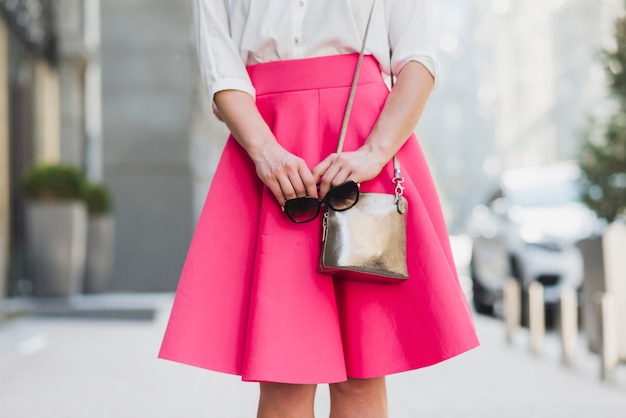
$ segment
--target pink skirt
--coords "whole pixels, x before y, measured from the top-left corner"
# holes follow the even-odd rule
[[[471,313],[459,283],[437,194],[417,139],[412,135],[398,154],[402,166],[409,208],[407,223],[407,249],[410,278],[403,284],[387,285],[333,280],[330,276],[317,273],[321,246],[321,217],[307,224],[294,224],[285,215],[271,193],[257,177],[254,166],[243,148],[231,136],[225,147],[189,249],[159,357],[208,369],[242,376],[242,380],[294,383],[326,383],[343,381],[349,378],[370,378],[430,366],[478,346]],[[335,150],[357,55],[334,56],[275,62],[251,66],[248,70],[257,92],[257,105],[262,115],[283,147],[306,160],[311,168]],[[365,57],[344,150],[351,150],[359,147],[372,129],[389,92],[374,57]],[[392,192],[393,167],[391,161],[377,178],[362,184],[361,191]]]

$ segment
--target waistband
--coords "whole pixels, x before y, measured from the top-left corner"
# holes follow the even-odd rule
[[[276,61],[248,66],[247,71],[256,90],[257,96],[270,93],[278,93],[292,91],[318,89],[351,86],[359,54],[347,54],[310,58]],[[365,55],[363,60],[359,77],[358,85],[383,81],[378,61],[372,55]]]

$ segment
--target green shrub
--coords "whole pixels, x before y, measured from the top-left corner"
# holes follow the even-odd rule
[[[88,183],[85,192],[85,200],[89,214],[96,215],[109,214],[112,210],[112,199],[110,191],[104,184],[96,183]]]
[[[626,209],[626,111],[613,116],[608,124],[604,129],[604,135],[600,138],[589,137],[584,141],[580,151],[578,161],[583,174],[582,179],[582,201],[600,217],[610,222],[614,221],[625,213]]]
[[[583,200],[599,217],[611,222],[626,215],[626,16],[621,16],[614,22],[615,48],[604,52],[606,71],[612,95],[618,105],[609,119],[605,123],[592,122],[581,148],[578,159],[583,174],[582,178]]]
[[[79,200],[84,198],[85,186],[85,180],[83,174],[77,170],[74,166],[67,164],[60,163],[56,164],[43,164],[33,167],[25,176],[23,180],[23,185],[26,195],[31,199],[41,201],[56,201]]]

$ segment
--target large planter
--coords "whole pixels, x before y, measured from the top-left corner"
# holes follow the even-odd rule
[[[73,202],[31,202],[27,205],[26,212],[28,255],[30,271],[33,281],[35,295],[42,297],[67,297],[80,293],[83,276],[85,271],[85,259],[87,239],[87,213],[84,203],[75,201]]]
[[[85,279],[83,291],[86,293],[100,293],[109,289],[114,255],[115,223],[113,215],[90,215],[88,222],[88,235]]]

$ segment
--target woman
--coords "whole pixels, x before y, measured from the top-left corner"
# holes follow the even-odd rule
[[[232,133],[225,147],[187,256],[160,357],[222,372],[241,375],[243,380],[260,382],[259,417],[313,417],[313,398],[318,383],[330,383],[332,417],[387,417],[385,375],[428,366],[467,351],[478,344],[469,310],[457,278],[439,202],[418,143],[413,133],[436,78],[431,8],[429,0],[315,0],[194,0],[195,29],[201,75],[215,112]],[[407,240],[410,280],[397,286],[335,280],[316,271],[320,253],[320,216],[306,223],[293,223],[281,209],[287,200],[307,196],[323,199],[331,188],[351,180],[361,184],[361,191],[392,192],[392,156],[397,153],[405,176],[405,196],[409,202]],[[372,4],[374,8],[356,95],[343,153],[335,152],[351,81]],[[391,72],[398,78],[390,93],[382,77]]]

